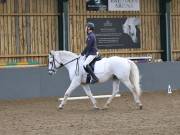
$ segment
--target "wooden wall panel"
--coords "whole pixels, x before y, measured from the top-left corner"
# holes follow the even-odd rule
[[[178,58],[180,61],[180,1],[178,0],[172,0],[171,3],[171,12],[172,28],[172,52],[173,52],[172,54],[173,60],[177,60]]]
[[[8,63],[12,63],[32,61],[37,62],[40,64],[47,64],[47,55],[49,51],[53,49],[57,51],[59,42],[58,35],[58,15],[60,15],[57,11],[57,4],[58,0],[6,0],[6,3],[0,3],[0,65]],[[69,0],[69,17],[69,46],[70,50],[76,53],[80,53],[84,49],[85,45],[86,34],[85,30],[86,18],[118,18],[126,16],[129,17],[135,16],[140,18],[141,21],[140,28],[141,48],[133,49],[101,49],[100,51],[102,55],[107,57],[109,56],[116,55],[125,57],[126,56],[144,56],[151,55],[155,59],[161,58],[160,31],[160,25],[159,0],[140,0],[140,11],[136,12],[124,12],[90,11],[86,11],[86,0]],[[179,28],[180,20],[180,4],[179,0],[171,0],[172,38],[173,61],[180,57],[180,26]]]
[[[58,17],[60,14],[57,9],[58,5],[58,0],[6,0],[6,3],[0,3],[0,66],[8,63],[29,62],[35,62],[41,64],[47,64],[47,55],[51,49],[57,50],[59,42],[58,41]]]
[[[143,56],[152,55],[154,59],[159,59],[162,51],[160,45],[160,24],[159,15],[160,17],[159,10],[159,0],[140,0],[140,11],[132,12],[123,12],[117,11],[113,12],[103,11],[86,11],[86,1],[84,0],[69,0],[69,29],[70,37],[69,35],[70,47],[69,45],[70,50],[74,52],[79,53],[82,51],[85,46],[85,42],[86,34],[84,29],[85,27],[87,17],[88,18],[118,18],[126,16],[129,17],[136,16],[140,18],[141,19],[140,32],[141,44],[141,48],[133,49],[100,49],[101,54],[103,54],[103,56],[110,56],[114,55],[125,56]]]

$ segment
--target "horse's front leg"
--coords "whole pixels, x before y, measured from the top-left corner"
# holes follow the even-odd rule
[[[94,98],[90,88],[89,85],[82,85],[83,88],[86,94],[90,99],[93,105],[94,110],[95,109],[99,109],[99,107],[97,107],[95,98]]]
[[[69,87],[66,91],[63,99],[60,105],[59,104],[59,109],[63,109],[63,108],[67,101],[67,98],[71,95],[72,91],[74,91],[80,84],[80,78],[78,77],[74,77],[72,81],[71,82],[70,86]]]
[[[119,91],[119,87],[120,81],[118,79],[114,79],[113,82],[113,87],[112,96],[108,98],[108,99],[103,108],[103,109],[107,109],[109,106],[109,105],[113,99]]]

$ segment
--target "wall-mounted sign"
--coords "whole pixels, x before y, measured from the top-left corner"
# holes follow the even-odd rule
[[[140,19],[135,17],[131,17],[129,18],[89,18],[88,17],[87,22],[93,22],[95,25],[95,32],[97,41],[96,42],[99,49],[124,48],[140,48],[140,32],[139,27],[140,23]]]
[[[5,0],[0,0],[0,3],[4,3],[3,4],[7,1]]]
[[[108,0],[108,10],[111,11],[140,11],[140,4],[139,0]]]
[[[101,11],[108,10],[108,0],[86,0],[86,10],[91,11]]]

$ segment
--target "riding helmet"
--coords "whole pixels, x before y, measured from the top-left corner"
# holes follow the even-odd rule
[[[90,28],[90,30],[94,30],[95,28],[95,27],[94,23],[90,22],[88,22],[86,26]]]

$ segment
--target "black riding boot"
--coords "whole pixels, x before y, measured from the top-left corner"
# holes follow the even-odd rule
[[[92,77],[93,78],[90,83],[93,84],[98,82],[99,80],[94,73],[89,65],[88,66],[87,64],[86,69],[88,72]]]

